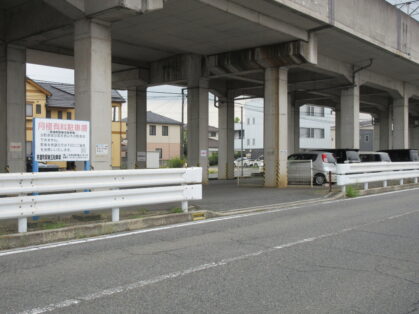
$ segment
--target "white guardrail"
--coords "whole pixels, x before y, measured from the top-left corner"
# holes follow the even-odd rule
[[[156,204],[172,202],[181,202],[181,207],[184,212],[188,212],[188,200],[202,200],[202,168],[162,169],[120,170],[90,171],[31,173],[20,173],[0,174],[0,219],[18,219],[18,232],[27,232],[27,217],[60,214],[89,210],[112,209],[112,221],[119,221],[119,207],[123,207]]]
[[[383,187],[387,186],[389,180],[399,180],[401,186],[404,182],[404,179],[414,179],[414,183],[418,183],[419,171],[419,162],[392,162],[386,163],[380,162],[382,163],[363,163],[341,164],[337,165],[337,169],[336,173],[337,177],[337,185],[342,186],[342,190],[345,192],[347,185],[358,184],[364,184],[364,189],[368,189],[368,183],[373,182],[383,182]]]

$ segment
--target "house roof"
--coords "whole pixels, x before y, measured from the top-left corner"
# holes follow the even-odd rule
[[[147,123],[162,124],[181,125],[182,125],[182,123],[176,120],[158,114],[151,111],[147,111]],[[127,122],[127,118],[125,118],[121,120],[124,122]]]
[[[40,81],[34,80],[35,83],[40,86],[51,94],[51,96],[47,97],[47,101],[46,105],[49,107],[68,108],[75,108],[75,92],[73,84],[60,83],[52,82]],[[125,99],[120,95],[118,91],[112,89],[112,102],[123,103],[125,102]]]

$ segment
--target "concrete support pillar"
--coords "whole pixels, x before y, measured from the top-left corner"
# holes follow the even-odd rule
[[[336,139],[339,135],[339,140],[337,142],[337,148],[348,148],[359,149],[359,145],[360,141],[359,136],[359,124],[360,102],[360,96],[359,85],[355,85],[357,86],[351,88],[345,89],[341,91],[340,115],[337,126]]]
[[[128,169],[146,169],[147,135],[147,86],[139,86],[128,89],[128,122],[127,126],[128,158]]]
[[[335,108],[335,148],[337,148],[342,147],[341,142],[341,123],[342,125],[341,105],[342,104],[338,103]]]
[[[409,106],[408,97],[404,96],[406,97],[395,99],[393,101],[393,149],[405,149],[409,148]]]
[[[288,153],[289,155],[294,153],[295,151],[294,142],[295,144],[295,125],[294,127],[295,119],[295,109],[296,105],[295,103],[293,94],[288,94],[288,145]]]
[[[376,151],[380,150],[380,121],[374,117],[373,134],[373,151]]]
[[[0,172],[26,172],[26,129],[25,125],[26,91],[25,81],[26,75],[26,49],[14,46],[0,44]]]
[[[86,120],[90,121],[90,127],[91,143],[90,154],[91,164],[95,170],[111,169],[111,146],[112,142],[111,131],[111,82],[112,78],[111,65],[111,32],[110,25],[99,21],[86,19],[75,22],[75,43],[74,47],[75,75],[75,81],[76,117],[79,120]]]
[[[218,111],[219,117],[219,136],[218,167],[218,179],[234,179],[234,96],[230,91],[227,96],[219,105]]]
[[[374,137],[378,136],[378,149],[383,150],[391,149],[392,148],[391,143],[392,131],[392,127],[391,114],[388,109],[387,111],[381,111],[379,114],[378,122],[378,126],[374,128]],[[377,131],[377,136],[376,133],[376,129]]]
[[[188,166],[198,166],[202,167],[203,173],[203,183],[208,183],[208,121],[209,117],[208,110],[209,110],[208,103],[209,99],[208,80],[201,78],[201,58],[198,56],[190,56],[188,64],[188,95],[187,110],[188,132],[188,137],[187,156]]]
[[[288,77],[288,73],[287,69],[281,68],[268,68],[265,70],[264,127],[264,154],[265,176],[265,186],[270,187],[286,187],[288,183],[287,176],[288,135],[288,94],[287,89]]]
[[[294,110],[294,153],[298,153],[300,150],[300,105],[296,104],[295,103]]]

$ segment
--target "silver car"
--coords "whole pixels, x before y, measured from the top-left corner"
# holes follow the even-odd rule
[[[332,153],[328,152],[318,151],[306,151],[308,152],[297,153],[293,154],[288,157],[289,165],[288,178],[290,182],[296,181],[297,180],[304,176],[312,180],[315,185],[322,185],[329,181],[329,171],[331,174],[331,182],[336,182],[336,160]],[[309,161],[311,161],[312,169],[309,168]]]

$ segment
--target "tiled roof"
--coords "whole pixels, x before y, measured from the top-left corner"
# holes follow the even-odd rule
[[[49,107],[70,108],[75,108],[75,96],[74,85],[70,84],[62,83],[51,82],[39,81],[34,80],[37,84],[41,86],[48,91],[53,95],[48,97],[46,105]],[[118,91],[112,89],[112,102],[117,102],[122,103],[126,100],[120,95]]]
[[[147,123],[164,124],[179,125],[183,124],[182,123],[176,120],[158,114],[151,111],[147,111]],[[121,120],[124,122],[127,122],[127,118],[125,118]]]

